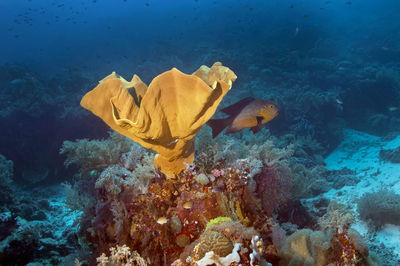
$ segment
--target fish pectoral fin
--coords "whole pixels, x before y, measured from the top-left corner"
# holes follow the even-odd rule
[[[260,130],[262,126],[261,124],[250,128],[253,133],[255,134],[260,131]]]
[[[257,121],[257,125],[253,127],[250,128],[253,133],[255,134],[261,130],[263,117],[259,116],[256,116]]]

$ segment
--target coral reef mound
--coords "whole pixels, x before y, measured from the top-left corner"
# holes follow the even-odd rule
[[[204,123],[210,119],[224,96],[230,90],[232,83],[237,79],[232,70],[217,62],[210,68],[202,66],[192,75],[187,75],[174,68],[161,74],[153,79],[148,88],[136,74],[130,82],[113,73],[102,80],[96,88],[89,92],[82,98],[81,105],[95,114],[114,130],[147,148],[151,149],[158,153],[154,159],[155,167],[171,179],[185,169],[185,163],[192,163],[194,159],[194,138]]]

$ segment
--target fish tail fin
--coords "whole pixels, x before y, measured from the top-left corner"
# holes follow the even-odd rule
[[[210,119],[207,123],[207,125],[211,127],[212,131],[212,137],[214,138],[218,136],[230,123],[231,122],[231,118],[227,118],[223,119]]]

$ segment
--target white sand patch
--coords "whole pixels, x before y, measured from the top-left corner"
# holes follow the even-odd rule
[[[334,199],[342,203],[346,204],[356,212],[357,206],[357,200],[364,194],[368,192],[374,192],[384,188],[392,190],[396,193],[400,194],[400,164],[395,164],[379,160],[379,153],[381,149],[393,149],[400,146],[400,135],[392,140],[384,140],[381,138],[364,133],[352,130],[346,130],[344,140],[325,160],[326,168],[330,170],[339,170],[345,167],[354,170],[361,181],[356,186],[346,186],[338,190],[332,189],[321,196],[332,200]],[[371,241],[383,243],[386,247],[393,248],[396,255],[400,257],[400,226],[386,225],[381,229],[377,233],[374,237],[368,233],[367,225],[364,222],[357,219],[353,227],[367,239]]]
[[[53,235],[58,239],[62,239],[65,234],[65,231],[72,231],[72,230],[76,231],[78,226],[78,222],[83,213],[82,211],[75,210],[71,210],[65,202],[65,197],[62,187],[58,187],[59,193],[56,194],[48,198],[51,207],[52,207],[53,211],[47,214],[48,220],[50,224],[52,224],[53,231]]]

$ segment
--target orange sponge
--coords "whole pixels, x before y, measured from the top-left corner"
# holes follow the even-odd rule
[[[217,61],[211,68],[202,65],[192,76],[185,74],[174,68],[155,77],[148,87],[136,75],[128,82],[114,72],[102,80],[96,88],[89,92],[82,98],[81,105],[99,117],[114,130],[147,148],[151,149],[158,153],[154,160],[155,166],[169,178],[173,178],[186,168],[184,163],[192,163],[194,159],[194,138],[200,129],[212,116],[215,112],[217,107],[237,77],[231,70]]]

